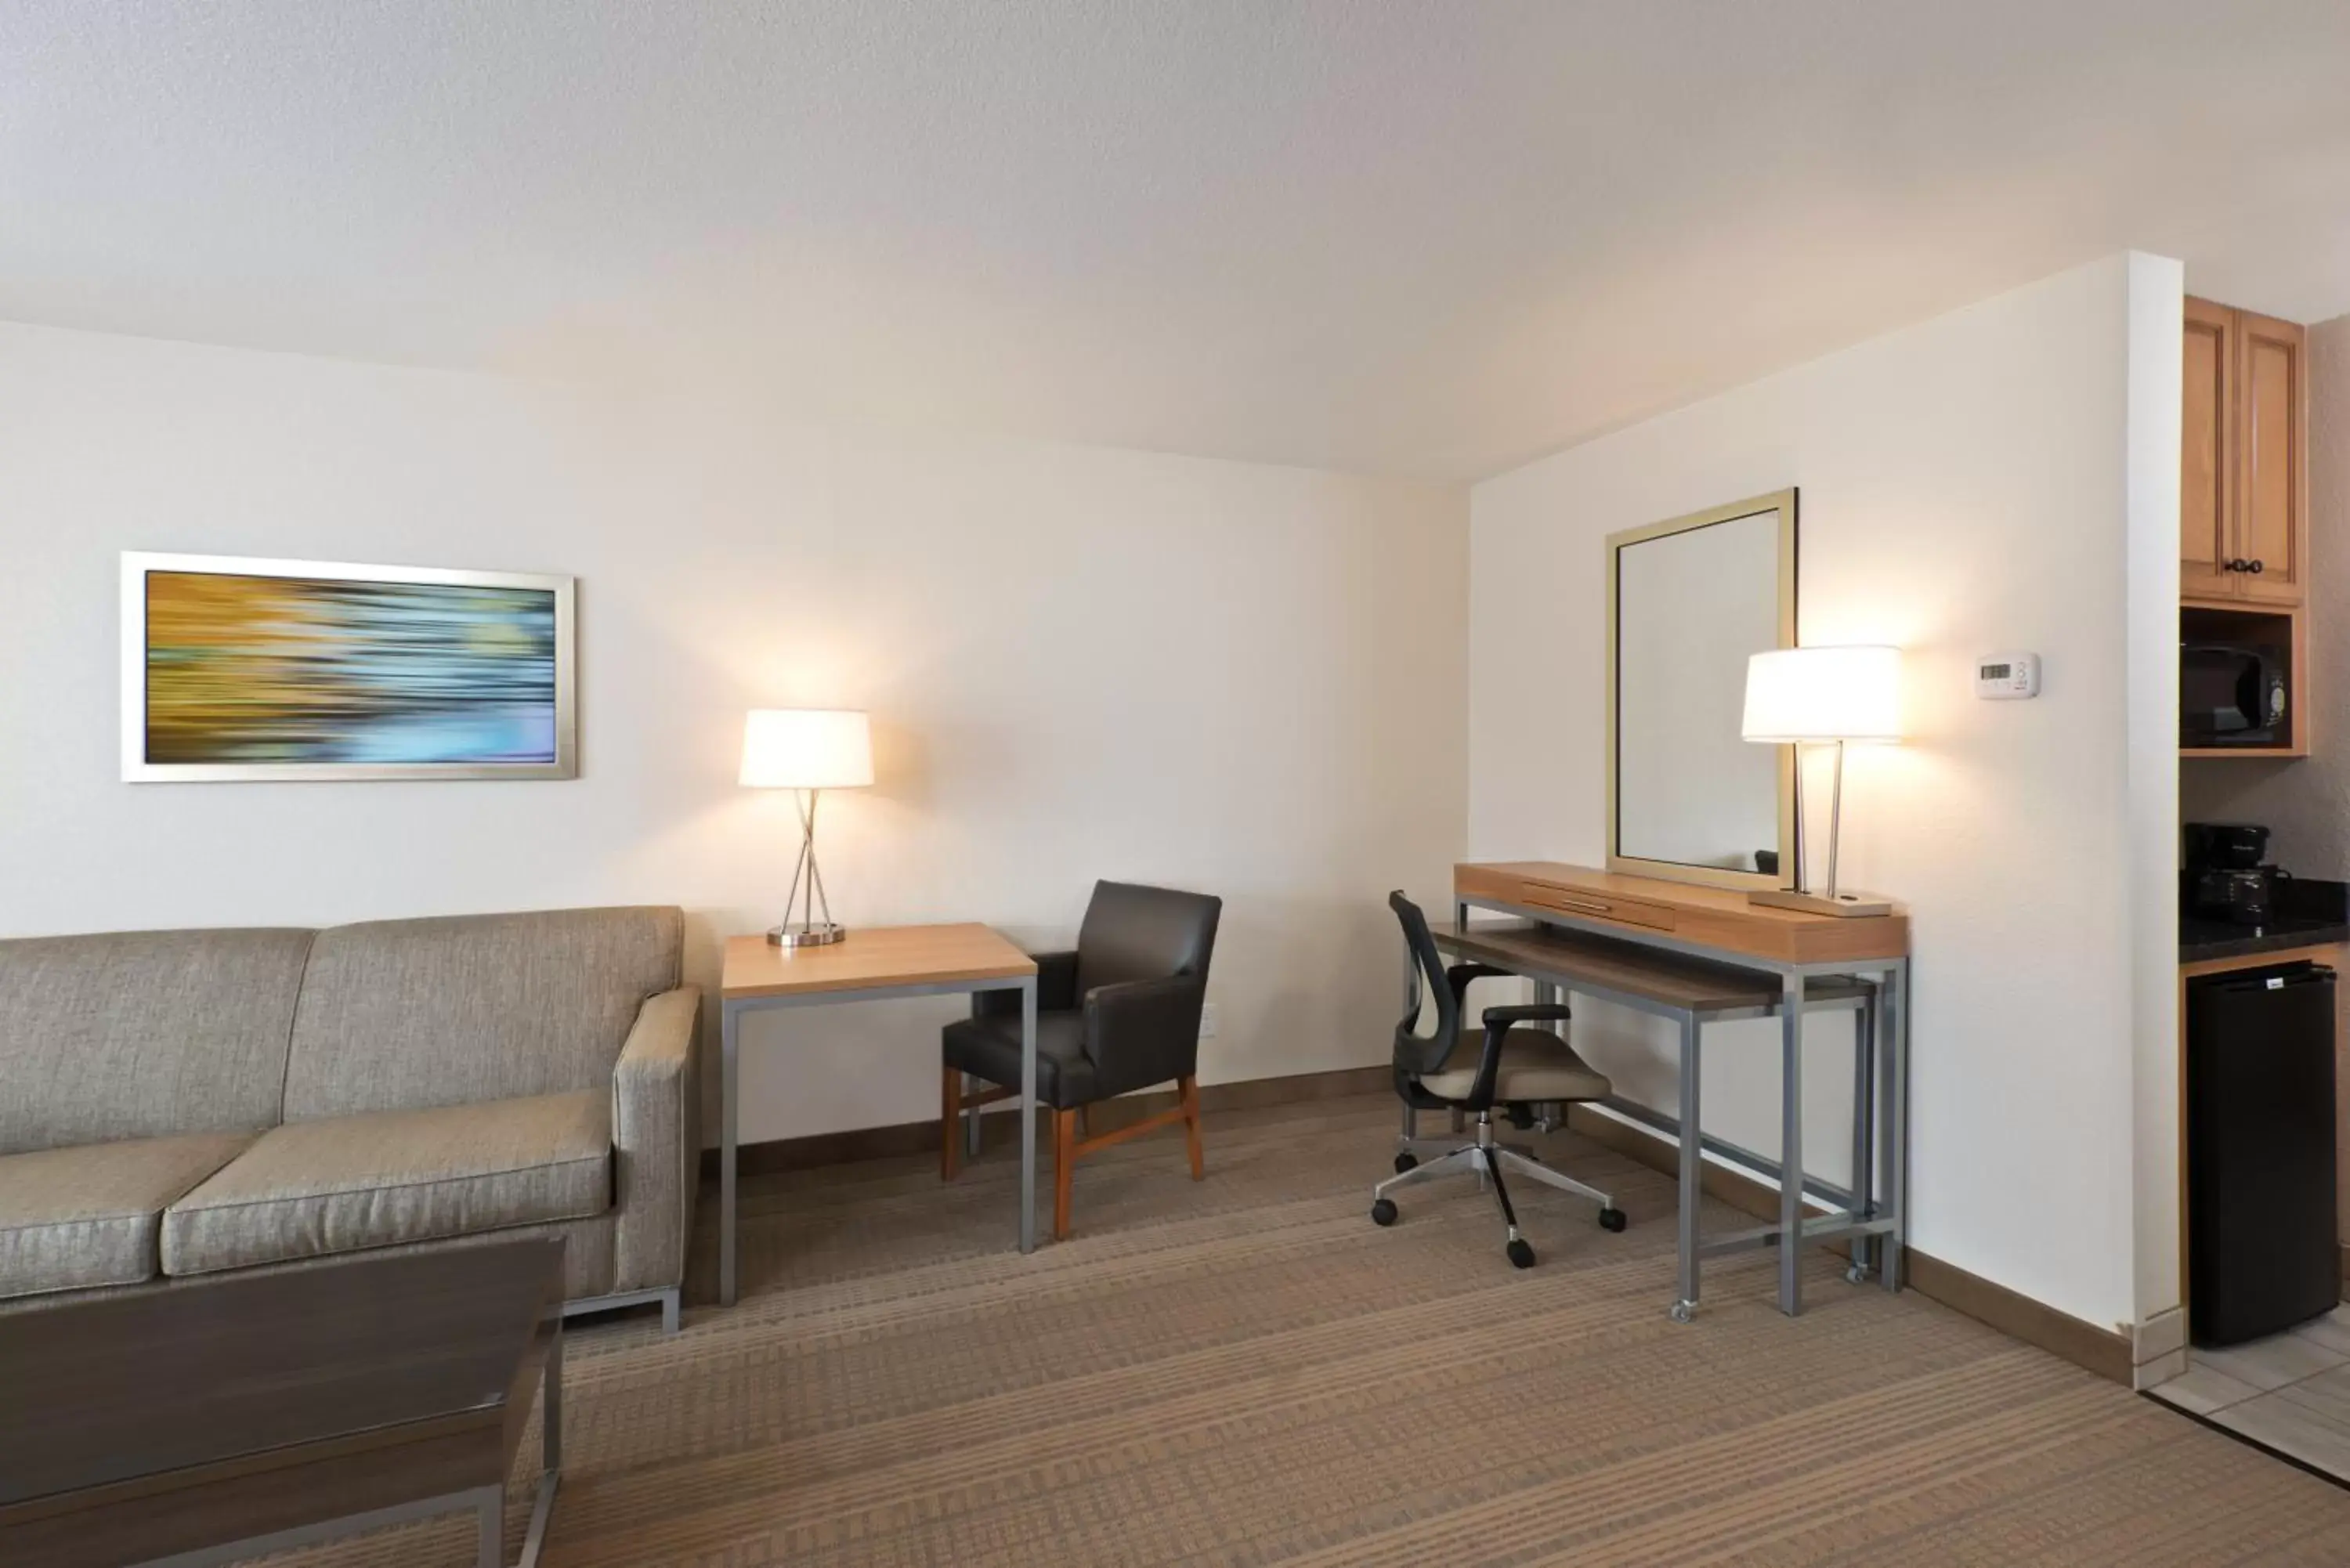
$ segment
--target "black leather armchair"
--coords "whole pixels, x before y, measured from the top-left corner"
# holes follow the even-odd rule
[[[1203,1175],[1196,1073],[1200,1022],[1222,900],[1211,896],[1103,880],[1094,890],[1075,950],[1035,955],[1038,970],[1037,1076],[1039,1104],[1052,1114],[1055,1168],[1055,1235],[1059,1240],[1069,1232],[1074,1165],[1078,1158],[1141,1133],[1183,1121],[1194,1179]],[[1021,1079],[1021,1033],[1017,992],[976,992],[972,1015],[942,1031],[942,1178],[951,1180],[959,1171],[963,1117],[986,1104],[1016,1096]],[[1098,1137],[1079,1139],[1079,1117],[1088,1105],[1171,1080],[1179,1094],[1174,1106]],[[993,1086],[975,1094],[965,1092],[966,1075]]]

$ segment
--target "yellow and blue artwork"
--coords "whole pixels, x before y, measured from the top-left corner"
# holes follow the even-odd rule
[[[235,574],[228,571],[151,570],[144,578],[144,760],[149,765],[296,765],[479,768],[556,763],[563,723],[558,591],[552,588]]]

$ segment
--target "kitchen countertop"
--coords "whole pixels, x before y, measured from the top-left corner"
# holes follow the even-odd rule
[[[2336,920],[2282,919],[2264,926],[2251,927],[2182,915],[2179,925],[2181,964],[2250,956],[2304,947],[2334,944],[2350,944],[2350,922]]]
[[[2180,961],[2182,964],[2254,956],[2303,947],[2350,944],[2350,884],[2310,878],[2292,878],[2279,882],[2275,917],[2267,924],[2256,927],[2197,917],[2183,908],[2179,921]]]

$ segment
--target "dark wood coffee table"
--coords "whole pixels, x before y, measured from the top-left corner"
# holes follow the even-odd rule
[[[462,1509],[476,1511],[481,1568],[502,1563],[506,1478],[542,1379],[544,1466],[521,1563],[536,1563],[560,1475],[563,1242],[533,1239],[205,1282],[0,1316],[0,1561],[15,1568],[78,1568],[151,1563],[193,1568]]]

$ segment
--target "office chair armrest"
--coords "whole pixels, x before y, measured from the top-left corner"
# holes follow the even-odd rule
[[[1095,987],[1085,993],[1083,1049],[1096,1065],[1100,1098],[1194,1074],[1205,981],[1203,975],[1180,974],[1163,978]]]
[[[1488,1007],[1481,1015],[1487,1029],[1506,1029],[1520,1023],[1569,1021],[1572,1016],[1570,1008],[1563,1003],[1536,1003]]]
[[[1457,998],[1465,998],[1468,985],[1476,980],[1491,978],[1510,978],[1510,971],[1476,962],[1463,962],[1450,966],[1446,971],[1447,981]]]
[[[1037,1005],[1040,1012],[1070,1011],[1079,1004],[1076,994],[1077,959],[1076,951],[1057,951],[1031,955],[1037,966]],[[1020,1015],[1020,994],[1016,989],[973,992],[972,1000],[972,1018],[1004,1017],[1016,1021]]]
[[[1565,1022],[1572,1016],[1568,1007],[1559,1002],[1497,1006],[1486,1009],[1482,1015],[1484,1031],[1478,1072],[1466,1105],[1481,1112],[1491,1109],[1497,1085],[1499,1064],[1506,1037],[1513,1027],[1522,1023]]]

